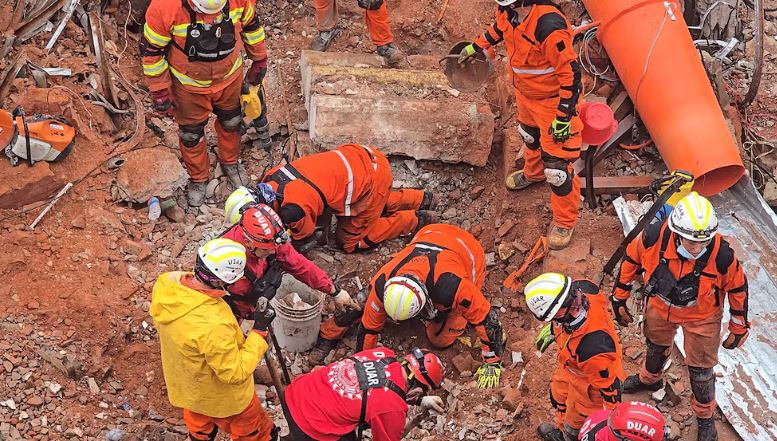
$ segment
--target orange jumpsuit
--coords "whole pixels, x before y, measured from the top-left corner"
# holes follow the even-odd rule
[[[662,378],[664,365],[678,327],[683,329],[686,363],[691,371],[692,387],[694,382],[694,371],[712,374],[712,369],[718,362],[718,351],[721,339],[720,334],[725,294],[728,298],[731,317],[728,327],[733,334],[744,334],[750,326],[747,318],[748,300],[747,280],[742,267],[725,238],[718,233],[707,247],[706,253],[692,262],[677,255],[676,234],[668,229],[667,223],[655,223],[650,225],[628,245],[615,287],[614,298],[624,300],[629,298],[633,281],[643,269],[642,277],[647,286],[659,270],[662,254],[671,275],[678,280],[693,280],[690,296],[662,295],[653,290],[647,303],[644,320],[644,331],[647,347],[647,354],[639,374],[641,382],[652,385]],[[694,412],[701,418],[710,418],[716,406],[713,391],[695,391],[691,401]]]
[[[431,344],[442,349],[451,345],[465,332],[467,324],[472,324],[481,340],[484,359],[498,362],[497,347],[502,342],[490,342],[484,323],[492,307],[481,291],[485,278],[485,255],[481,246],[475,237],[460,228],[445,224],[431,224],[419,230],[412,242],[379,270],[371,281],[370,290],[363,312],[361,325],[357,339],[357,350],[375,348],[387,317],[383,303],[383,293],[386,281],[396,275],[411,274],[424,282],[430,299],[438,313],[431,319],[425,318],[426,334]]]
[[[290,228],[292,238],[297,241],[314,235],[318,218],[328,209],[338,218],[336,237],[339,245],[348,253],[368,249],[383,241],[410,234],[417,228],[418,220],[416,213],[423,200],[424,191],[411,189],[391,191],[393,178],[388,160],[384,154],[373,148],[352,144],[346,144],[333,150],[303,157],[288,164],[275,167],[264,176],[263,182],[269,183],[278,194],[278,200],[274,207],[286,225]]]
[[[180,147],[185,165],[193,182],[206,182],[209,176],[209,162],[204,130],[211,112],[215,113],[218,118],[215,125],[219,145],[218,154],[220,162],[225,165],[235,164],[239,158],[241,110],[240,105],[243,65],[242,53],[244,49],[252,61],[267,64],[267,51],[265,41],[265,32],[251,0],[228,0],[223,12],[207,15],[195,11],[189,2],[187,9],[180,0],[152,0],[146,13],[146,21],[140,45],[144,73],[150,92],[170,89],[177,105],[174,112],[179,127]],[[206,24],[214,26],[227,21],[226,10],[234,27],[234,42],[218,49],[229,53],[214,61],[191,60],[185,51],[189,34],[196,35],[199,30],[189,31],[193,19],[202,26]]]
[[[595,284],[585,280],[578,280],[573,283],[571,289],[580,289],[589,304],[585,322],[578,328],[568,333],[563,326],[553,322],[553,329],[558,349],[558,366],[551,377],[551,403],[556,410],[558,427],[563,430],[564,423],[579,431],[589,414],[602,409],[612,409],[620,402],[622,385],[625,375],[622,365],[621,345],[612,320],[607,309],[608,301]]]
[[[385,45],[393,42],[393,35],[390,28],[390,23],[386,4],[384,0],[378,9],[372,10],[365,9],[365,21],[373,43],[377,46]],[[339,17],[336,0],[315,0],[316,16],[317,27],[319,31],[328,31],[334,29],[338,23]]]
[[[526,143],[524,174],[529,181],[547,180],[551,185],[551,204],[554,225],[564,228],[573,228],[577,221],[580,190],[579,178],[574,174],[572,163],[580,156],[582,123],[577,115],[580,92],[582,88],[581,73],[576,54],[572,46],[572,30],[569,23],[560,10],[552,5],[533,5],[522,21],[520,9],[502,8],[497,12],[495,21],[485,33],[476,39],[475,45],[482,49],[488,49],[504,40],[510,64],[510,74],[514,85],[518,112],[519,130]],[[548,132],[552,122],[557,118],[571,122],[571,137],[564,142],[556,142]]]

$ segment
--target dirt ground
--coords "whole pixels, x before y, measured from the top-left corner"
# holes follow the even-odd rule
[[[161,272],[190,268],[198,241],[223,227],[219,201],[176,222],[164,217],[151,222],[143,205],[114,202],[110,192],[116,173],[101,165],[132,132],[132,116],[110,118],[104,110],[84,100],[94,62],[83,29],[70,22],[52,54],[41,51],[49,35],[38,36],[23,45],[31,61],[40,66],[68,66],[75,72],[70,78],[49,78],[49,88],[38,88],[31,78],[15,79],[5,109],[22,104],[29,113],[63,114],[74,121],[79,131],[76,150],[66,161],[50,166],[56,178],[77,183],[32,232],[26,228],[42,208],[40,203],[0,212],[0,345],[3,381],[0,385],[0,439],[105,439],[111,429],[121,429],[125,439],[173,440],[186,438],[180,412],[167,402],[155,332],[148,311],[152,283]],[[536,440],[535,425],[554,418],[548,398],[548,382],[554,363],[554,347],[540,357],[532,345],[540,326],[526,310],[521,295],[500,287],[507,274],[519,267],[550,221],[547,187],[538,186],[519,193],[508,193],[503,184],[504,173],[501,139],[498,135],[486,166],[482,168],[400,158],[391,159],[397,182],[438,192],[443,220],[474,232],[493,260],[484,290],[495,306],[500,306],[510,350],[522,353],[523,362],[511,367],[509,350],[501,385],[519,390],[507,405],[498,391],[476,390],[472,377],[453,369],[452,357],[469,351],[476,359],[478,350],[459,343],[444,352],[449,380],[442,393],[453,410],[443,417],[430,417],[411,433],[411,439]],[[296,127],[306,121],[297,65],[300,53],[315,35],[313,8],[308,4],[274,0],[258,5],[265,19],[272,67],[284,86],[270,92],[275,145],[289,147],[286,111]],[[419,2],[401,0],[388,3],[397,45],[410,54],[443,54],[457,41],[470,39],[486,29],[495,8],[491,0],[449,0],[441,23],[436,22],[444,1]],[[142,73],[136,51],[138,36],[127,18],[129,9],[125,3],[102,16],[108,51],[119,72],[133,85],[141,84]],[[582,209],[575,240],[590,239],[590,268],[600,268],[622,240],[622,230],[611,206],[604,204],[599,209]],[[353,268],[364,286],[376,269],[406,242],[397,239],[368,254],[346,255],[325,247],[308,256],[332,274]],[[683,440],[695,439],[695,425],[689,406],[690,388],[680,355],[675,354],[668,378],[677,397],[659,402]],[[777,91],[774,71],[768,67],[758,100],[743,113],[743,123],[769,139],[776,139],[774,104]],[[374,50],[355,2],[341,4],[341,20],[347,30],[329,51],[370,52]],[[177,153],[175,125],[150,113],[150,101],[141,85],[132,90],[145,101],[147,130],[137,148],[159,147]],[[639,165],[652,172],[661,172],[655,150],[648,149],[635,155],[620,150],[602,166],[610,173]],[[396,349],[425,344],[421,326],[387,327],[382,342]],[[626,371],[635,373],[644,351],[637,328],[622,330]],[[242,158],[251,175],[257,176],[281,157],[277,149],[271,156],[248,147]],[[276,417],[279,403],[271,389],[258,387],[262,400]],[[740,439],[720,414],[721,441]],[[300,152],[312,151],[303,130],[296,136]],[[542,264],[534,264],[522,278],[525,282],[542,272]],[[485,97],[497,110],[496,91],[491,87]],[[499,244],[513,253],[505,260],[496,255]],[[354,345],[350,336],[336,355]],[[777,54],[777,46],[766,46],[772,58]],[[356,292],[355,278],[345,285]],[[286,353],[290,364],[300,357]],[[648,396],[638,396],[643,401],[656,402]],[[570,12],[579,11],[579,5],[571,4]],[[278,104],[281,95],[289,106]],[[569,14],[576,23],[580,14]]]

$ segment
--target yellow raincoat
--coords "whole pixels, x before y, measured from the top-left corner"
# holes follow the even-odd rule
[[[180,283],[181,277],[189,273],[179,272],[168,272],[159,276],[153,288],[150,312],[158,331],[161,348],[162,365],[169,399],[172,405],[215,418],[224,418],[241,413],[250,403],[254,395],[253,371],[269,346],[257,332],[252,332],[245,338],[234,316],[225,301],[189,288]]]

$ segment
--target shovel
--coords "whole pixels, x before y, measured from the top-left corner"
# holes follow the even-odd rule
[[[285,387],[282,383],[280,377],[269,350],[264,352],[264,359],[267,364],[269,373],[272,381],[275,387],[282,406],[288,413],[284,392]],[[268,336],[272,342],[278,361],[282,368],[286,382],[290,384],[290,378],[279,345],[276,340],[271,325],[268,328]],[[268,306],[268,301],[266,297],[261,297],[257,302],[257,309],[262,312],[266,311]]]

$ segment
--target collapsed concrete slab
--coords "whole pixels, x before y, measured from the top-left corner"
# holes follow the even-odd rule
[[[382,58],[372,55],[303,51],[300,62],[303,92],[308,113],[310,136],[313,143],[322,148],[330,149],[346,143],[356,143],[374,146],[387,153],[409,156],[418,159],[440,160],[446,162],[464,162],[477,166],[485,166],[490,152],[494,131],[494,116],[488,104],[479,100],[479,95],[461,93],[450,88],[442,72],[433,68],[437,61],[432,57],[416,56],[410,58],[412,69],[390,69],[382,67]]]
[[[0,209],[16,209],[35,202],[41,201],[55,195],[65,184],[64,180],[55,176],[47,162],[39,162],[30,167],[24,162],[13,168],[4,157],[0,162],[0,176],[4,176],[0,181]]]

